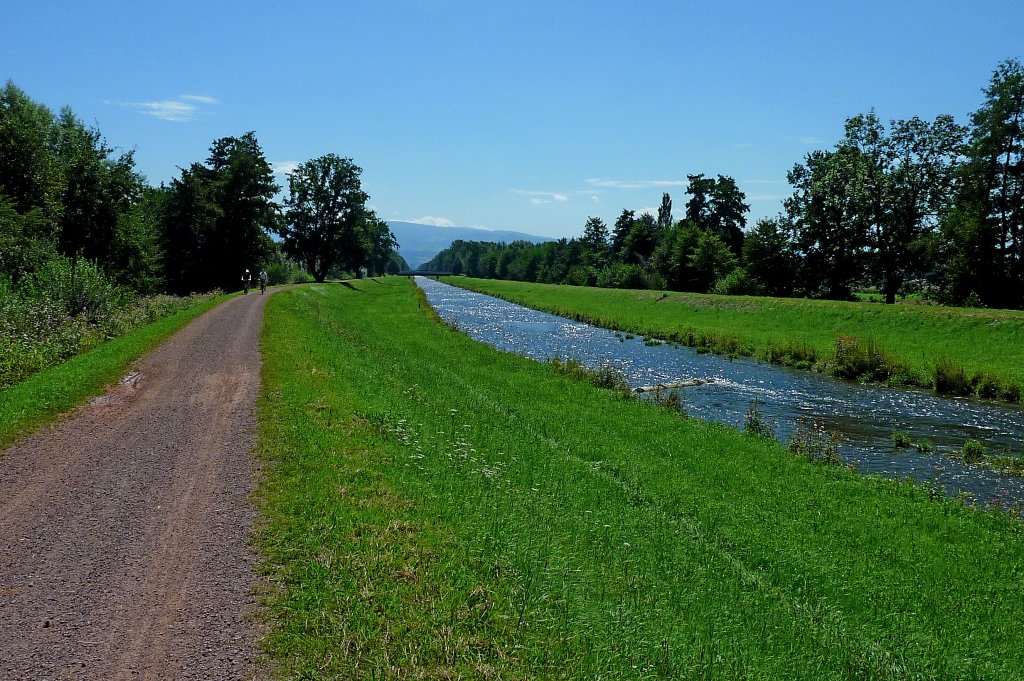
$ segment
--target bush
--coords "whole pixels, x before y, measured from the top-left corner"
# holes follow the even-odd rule
[[[736,267],[729,274],[717,281],[713,287],[711,292],[716,294],[733,295],[764,295],[763,287],[760,282],[750,275],[747,270],[741,267]]]
[[[911,372],[908,366],[884,352],[875,339],[869,337],[864,343],[852,336],[841,335],[836,338],[833,356],[827,361],[826,366],[829,373],[835,376],[848,379],[863,379],[873,381],[885,381],[906,382],[910,380]]]
[[[1002,385],[1000,380],[992,371],[983,371],[975,376],[972,382],[976,385],[975,390],[979,397],[990,399],[997,399],[1002,392]]]
[[[617,263],[603,269],[597,279],[597,286],[607,288],[634,289],[648,289],[648,275],[640,265]]]
[[[128,331],[170,315],[220,294],[220,292],[183,298],[162,295],[135,299],[125,290],[110,283],[96,267],[80,262],[74,269],[65,258],[55,258],[38,273],[16,288],[8,278],[0,277],[0,390],[20,382],[37,372],[54,366],[109,339],[122,335]]]
[[[313,281],[313,277],[296,264],[289,262],[284,263],[273,263],[267,266],[268,282],[269,285],[277,285],[293,283],[307,283]]]
[[[586,367],[576,360],[571,359],[561,360],[557,358],[552,358],[549,363],[556,370],[577,380],[582,380],[598,387],[615,390],[626,395],[632,394],[632,389],[621,372],[612,366],[608,365],[603,365],[595,369]]]
[[[815,422],[809,423],[802,419],[797,422],[796,432],[787,447],[794,453],[804,457],[809,461],[832,466],[838,466],[844,464],[838,450],[840,439],[836,433],[828,431],[824,424]]]
[[[55,256],[47,261],[45,265],[27,280],[24,292],[29,297],[48,301],[62,309],[64,314],[72,317],[81,316],[91,324],[110,314],[116,309],[130,303],[133,296],[129,290],[118,286],[104,275],[96,265],[86,260],[72,261],[62,256]]]
[[[935,367],[933,373],[933,387],[937,393],[964,396],[973,394],[973,386],[963,367],[950,360],[941,360]]]
[[[750,401],[748,408],[745,415],[745,432],[749,433],[758,437],[770,439],[774,439],[775,436],[774,427],[766,418],[760,410],[761,401],[757,399]]]
[[[810,369],[817,362],[817,351],[813,346],[805,342],[796,340],[790,340],[784,345],[769,345],[762,355],[764,361],[774,364],[804,369]]]
[[[963,461],[968,464],[979,463],[985,459],[986,449],[983,443],[977,440],[969,439],[963,444],[962,455]]]
[[[900,431],[893,431],[892,436],[892,441],[895,448],[907,448],[911,446],[912,442],[910,436]]]

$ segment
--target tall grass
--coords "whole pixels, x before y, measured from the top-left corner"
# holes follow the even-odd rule
[[[1020,571],[1024,563],[1024,525],[1006,515],[967,508],[913,485],[862,477],[840,466],[821,466],[769,440],[692,420],[517,356],[505,355],[474,342],[426,315],[407,280],[392,279],[305,287],[270,299],[264,333],[264,385],[259,407],[264,478],[257,503],[264,519],[257,541],[266,578],[267,650],[283,678],[815,679],[1020,678],[1024,672],[1018,644],[1024,634]]]
[[[29,279],[16,286],[0,274],[0,390],[18,383],[38,372],[52,367],[132,330],[195,307],[219,296],[220,292],[182,297],[163,295],[139,296],[110,282],[96,266],[86,261],[73,264],[65,258],[55,257]]]
[[[705,352],[756,357],[768,362],[801,368],[813,368],[845,378],[934,388],[938,391],[959,394],[960,385],[942,380],[949,368],[964,372],[969,394],[1019,402],[1024,381],[1024,312],[915,305],[882,305],[850,302],[618,290],[451,277],[444,281],[592,324],[676,342]]]

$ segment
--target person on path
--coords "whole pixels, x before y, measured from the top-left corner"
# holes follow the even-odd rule
[[[249,289],[251,285],[252,279],[250,271],[246,269],[243,274],[241,278],[244,294],[247,294]]]
[[[265,292],[268,281],[268,275],[265,270],[261,270],[258,275],[260,286],[261,291],[261,295]]]

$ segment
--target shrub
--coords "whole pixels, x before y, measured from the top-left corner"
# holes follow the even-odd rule
[[[965,463],[970,464],[979,463],[985,459],[986,449],[983,443],[977,440],[969,439],[964,443],[962,451],[962,458]]]
[[[29,297],[48,301],[58,306],[68,317],[83,316],[87,322],[92,323],[110,314],[116,309],[130,303],[133,296],[130,291],[118,286],[104,275],[97,265],[85,260],[73,261],[62,256],[54,256],[26,282],[24,293]]]
[[[945,394],[965,396],[973,393],[973,386],[963,367],[950,360],[942,360],[936,364],[933,373],[933,387],[939,394]]]
[[[893,431],[892,436],[893,445],[897,448],[906,448],[911,446],[912,442],[910,436],[900,431]]]
[[[979,397],[990,399],[997,399],[1002,391],[1002,385],[1000,380],[992,371],[984,371],[975,375],[972,382],[975,386],[975,391]]]
[[[716,294],[733,295],[764,295],[763,288],[758,280],[751,276],[745,268],[738,267],[733,269],[730,273],[717,281],[713,287],[711,292]]]
[[[1004,400],[1011,402],[1021,402],[1021,386],[1015,383],[1007,382],[1003,384],[999,397]]]
[[[796,431],[788,446],[793,453],[806,457],[808,461],[821,463],[835,466],[842,465],[843,461],[838,452],[840,438],[836,433],[828,431],[822,423],[816,422],[808,423],[802,419],[798,421]]]
[[[933,450],[933,446],[931,442],[927,440],[923,439],[917,441],[913,443],[914,448],[921,453],[929,453]]]
[[[749,433],[758,437],[774,439],[775,435],[773,424],[767,420],[760,409],[761,400],[756,399],[750,401],[748,408],[745,415],[745,432]]]
[[[911,373],[909,367],[886,353],[874,338],[868,338],[864,343],[852,336],[841,335],[836,337],[833,355],[825,365],[829,373],[840,378],[853,379],[864,379],[874,381],[885,381],[895,377],[905,380]]]
[[[806,342],[792,339],[783,345],[769,345],[761,357],[769,363],[786,366],[791,366],[796,368],[811,369],[817,360],[817,352],[815,348]]]
[[[572,359],[561,360],[557,358],[552,358],[549,363],[558,371],[575,379],[587,382],[598,387],[615,390],[626,395],[631,394],[632,390],[622,373],[614,367],[609,365],[603,365],[594,369],[586,367],[576,360]]]

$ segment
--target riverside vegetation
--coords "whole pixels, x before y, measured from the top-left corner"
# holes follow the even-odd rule
[[[300,287],[269,299],[263,336],[264,382],[258,410],[264,476],[256,500],[263,519],[257,538],[265,580],[266,649],[281,675],[293,678],[425,678],[1018,679],[1024,675],[1018,644],[1024,634],[1024,524],[1005,513],[970,508],[915,484],[863,477],[843,467],[812,462],[769,439],[698,421],[573,376],[576,372],[492,350],[441,324],[407,279],[385,279]]]
[[[775,364],[822,371],[841,378],[929,387],[942,394],[969,395],[1019,402],[1024,381],[1024,311],[913,305],[886,305],[836,301],[623,290],[449,277],[445,282],[590,324],[677,343],[705,352],[754,357]]]

